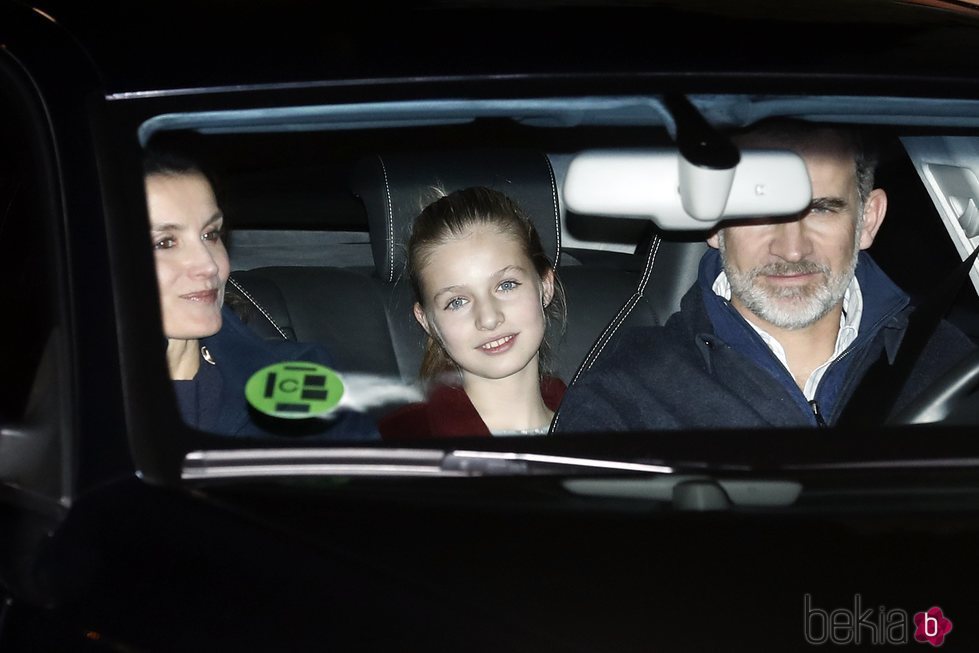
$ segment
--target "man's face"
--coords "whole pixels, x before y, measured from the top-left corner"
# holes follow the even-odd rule
[[[801,215],[723,228],[708,240],[709,244],[720,249],[724,268],[731,286],[733,305],[749,319],[755,319],[782,329],[799,329],[811,326],[839,306],[853,276],[859,250],[871,246],[887,203],[882,190],[875,189],[862,208],[859,196],[853,155],[841,147],[822,147],[799,151],[806,163],[812,184],[812,203]]]

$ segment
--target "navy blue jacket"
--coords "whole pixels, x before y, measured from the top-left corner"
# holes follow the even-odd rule
[[[786,369],[732,305],[714,293],[711,287],[721,270],[720,254],[711,248],[702,258],[697,282],[681,300],[681,310],[670,317],[664,326],[638,327],[624,331],[603,358],[567,391],[555,422],[554,432],[610,431],[614,430],[755,428],[816,426],[819,422],[811,406]],[[863,297],[863,311],[858,337],[828,368],[813,396],[825,423],[833,424],[868,368],[885,352],[892,363],[906,329],[910,298],[893,283],[865,252],[861,252],[856,272]],[[944,320],[931,336],[894,405],[897,411],[975,347],[969,338]]]
[[[244,388],[251,375],[262,368],[275,363],[293,360],[314,362],[333,368],[329,355],[321,345],[285,341],[277,342],[264,340],[249,329],[226,305],[222,310],[222,327],[217,334],[200,340],[216,364],[211,364],[202,359],[199,372],[193,381],[175,381],[175,387],[182,416],[187,423],[204,431],[229,435],[267,435],[312,436],[334,440],[353,440],[380,439],[374,420],[361,413],[345,410],[337,411],[332,419],[288,420],[272,418],[259,413],[250,407],[245,397]]]

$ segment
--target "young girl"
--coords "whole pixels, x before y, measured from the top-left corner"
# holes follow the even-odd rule
[[[408,245],[408,273],[415,293],[414,316],[428,335],[420,377],[430,385],[427,402],[406,406],[383,418],[378,426],[386,439],[433,437],[546,434],[566,386],[559,379],[542,375],[549,347],[546,335],[551,324],[560,331],[564,323],[564,293],[544,252],[537,232],[515,203],[504,194],[487,188],[477,187],[454,192],[431,203],[416,219]]]

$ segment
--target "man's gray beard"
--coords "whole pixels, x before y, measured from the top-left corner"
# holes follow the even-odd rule
[[[730,265],[727,259],[723,236],[719,240],[723,268],[730,284],[732,297],[737,297],[742,304],[757,316],[779,328],[791,330],[805,328],[817,322],[842,300],[853,278],[858,259],[859,248],[854,244],[853,254],[847,267],[835,276],[831,274],[830,267],[809,261],[791,262],[778,262],[754,268],[746,272],[741,272]],[[768,275],[788,275],[818,273],[823,274],[824,280],[815,286],[764,287],[758,282],[759,278]]]

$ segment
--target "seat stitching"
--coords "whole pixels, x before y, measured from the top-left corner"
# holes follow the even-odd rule
[[[638,293],[634,293],[623,304],[617,312],[613,319],[607,324],[600,335],[596,340],[597,348],[593,347],[586,358],[587,366],[590,367],[594,359],[600,354],[604,344],[611,335],[610,330],[616,328],[612,326],[624,319],[632,309],[631,307],[639,297]]]
[[[261,304],[237,281],[233,277],[229,277],[228,281],[252,303],[272,325],[285,340],[289,340],[288,336],[285,333]]]
[[[555,177],[552,165],[546,154],[543,157],[548,170],[552,193],[552,204],[554,215],[556,238],[556,252],[553,265],[556,269],[561,254],[562,234],[562,229],[560,221],[560,209]]]
[[[629,299],[618,312],[616,316],[599,337],[596,343],[600,343],[597,352],[593,348],[586,357],[584,362],[575,375],[572,385],[576,382],[583,371],[589,370],[596,360],[603,352],[608,343],[631,313],[644,293],[645,288],[651,275],[662,239],[657,235],[655,241],[647,260],[647,264],[642,278],[635,293]]]
[[[640,282],[639,287],[640,294],[644,293],[645,288],[648,283],[662,240],[660,236],[657,235],[651,252],[648,261],[644,275]]]
[[[548,435],[553,435],[560,418],[561,410],[560,412],[560,405],[555,413],[552,421],[548,431]]]
[[[585,360],[576,373],[572,381],[572,386],[583,372],[589,370],[596,360],[600,355],[618,327],[610,327],[614,324],[617,325],[624,321],[638,300],[639,294],[633,294],[623,305],[619,310],[613,319],[596,340],[597,351],[595,345],[588,353]],[[608,330],[612,328],[611,332]]]
[[[654,246],[650,254],[646,271],[637,291],[634,295],[635,301],[628,309],[625,315],[616,323],[608,337],[602,345],[595,358],[600,356],[606,345],[614,336],[617,331],[621,326],[638,303],[639,298],[644,295],[645,287],[651,275],[651,272],[654,266],[660,244],[662,242],[661,238],[657,235]]]
[[[598,358],[603,352],[605,347],[614,336],[621,325],[627,318],[638,303],[640,295],[636,294],[631,298],[630,303],[631,303],[623,316],[616,323],[612,330],[604,340],[601,345],[598,351],[595,355],[589,367],[594,364],[594,360]]]
[[[378,160],[380,164],[384,180],[384,184],[387,201],[386,211],[385,216],[388,223],[388,233],[386,258],[390,265],[387,281],[391,283],[394,279],[394,246],[393,205],[388,174],[382,157],[378,154]]]

